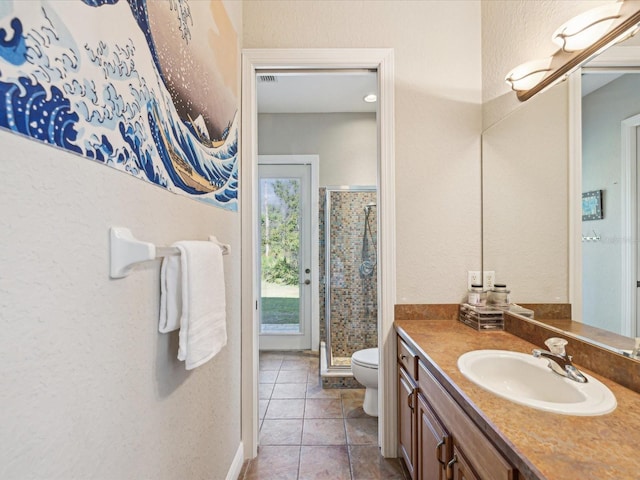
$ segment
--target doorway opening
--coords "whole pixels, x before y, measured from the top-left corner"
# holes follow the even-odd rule
[[[378,343],[380,351],[379,378],[380,411],[379,422],[379,441],[384,457],[396,457],[395,344],[393,334],[393,312],[395,301],[395,219],[393,143],[393,52],[389,49],[314,49],[310,50],[286,49],[243,51],[243,96],[242,148],[243,152],[242,193],[243,251],[242,261],[243,305],[242,309],[243,325],[242,435],[246,458],[253,458],[257,452],[259,424],[258,397],[259,321],[260,280],[255,271],[258,254],[256,239],[260,236],[257,218],[259,214],[258,191],[258,153],[298,154],[302,151],[265,151],[258,143],[274,137],[265,133],[265,125],[258,131],[257,87],[261,77],[273,76],[277,73],[293,75],[313,71],[320,72],[375,71],[377,75],[378,98],[376,122],[377,145],[375,165],[376,181],[363,184],[378,183],[378,235],[377,254],[379,271],[378,294]],[[304,126],[305,119],[300,116],[289,128]],[[311,279],[319,277],[316,264],[316,272],[311,271]],[[312,340],[312,349],[318,350],[320,345]],[[342,162],[348,166],[351,162],[348,158]]]
[[[591,67],[583,69],[581,77],[581,186],[583,203],[582,210],[582,320],[585,324],[607,330],[623,336],[636,336],[638,331],[637,297],[638,293],[638,225],[637,128],[640,123],[640,114],[633,99],[640,84],[640,76],[636,71],[623,68],[596,69]]]

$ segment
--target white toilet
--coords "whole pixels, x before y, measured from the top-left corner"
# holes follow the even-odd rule
[[[357,351],[351,356],[351,370],[356,380],[366,387],[363,406],[363,410],[369,415],[378,417],[378,348],[370,348]]]

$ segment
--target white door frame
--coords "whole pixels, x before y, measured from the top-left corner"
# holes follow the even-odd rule
[[[621,237],[622,241],[621,256],[622,265],[621,270],[621,312],[622,316],[621,331],[623,335],[634,337],[638,334],[637,317],[637,298],[638,292],[637,283],[638,277],[637,273],[638,227],[637,215],[638,211],[636,203],[638,198],[637,181],[637,129],[640,125],[640,114],[625,119],[621,123],[621,221]]]
[[[379,91],[378,108],[378,174],[380,227],[379,238],[379,265],[381,274],[378,286],[379,311],[378,344],[380,351],[379,378],[379,403],[381,407],[379,422],[379,438],[382,456],[397,457],[396,345],[393,327],[396,292],[395,225],[394,104],[394,72],[393,49],[244,49],[242,57],[242,118],[241,143],[242,163],[241,180],[242,264],[242,359],[241,434],[245,459],[257,456],[258,434],[258,321],[256,313],[256,278],[252,275],[256,260],[257,212],[257,124],[256,71],[262,69],[338,69],[369,68],[377,70]]]
[[[582,322],[582,219],[582,205],[581,201],[582,183],[582,94],[581,78],[582,70],[579,69],[568,78],[569,114],[568,138],[569,156],[569,163],[568,167],[569,183],[568,219],[569,227],[569,300],[571,307],[571,316],[574,321]]]
[[[311,319],[310,323],[311,333],[311,349],[315,351],[319,349],[319,265],[313,263],[319,256],[319,221],[318,217],[319,207],[319,159],[318,155],[258,155],[259,163],[271,165],[309,165],[311,170],[310,189],[310,197],[311,203],[310,207],[311,223],[310,236],[311,234],[311,274],[310,278],[311,282],[310,286],[311,304]]]

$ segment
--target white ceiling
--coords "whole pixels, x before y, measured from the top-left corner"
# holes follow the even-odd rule
[[[332,113],[355,112],[376,112],[377,103],[367,103],[363,101],[364,96],[373,93],[377,93],[377,72],[372,72],[364,71],[334,72],[258,72],[257,77],[257,100],[259,113]]]

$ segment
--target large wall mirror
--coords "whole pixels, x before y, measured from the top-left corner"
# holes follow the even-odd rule
[[[640,302],[637,298],[640,282],[640,222],[637,217],[640,213],[640,164],[640,47],[640,41],[637,36],[606,51],[572,75],[579,76],[557,85],[522,104],[507,116],[484,131],[482,141],[483,223],[483,269],[496,271],[496,282],[507,283],[515,303],[572,303],[573,320],[626,337],[640,336]],[[612,348],[631,348],[634,343],[613,337]]]

